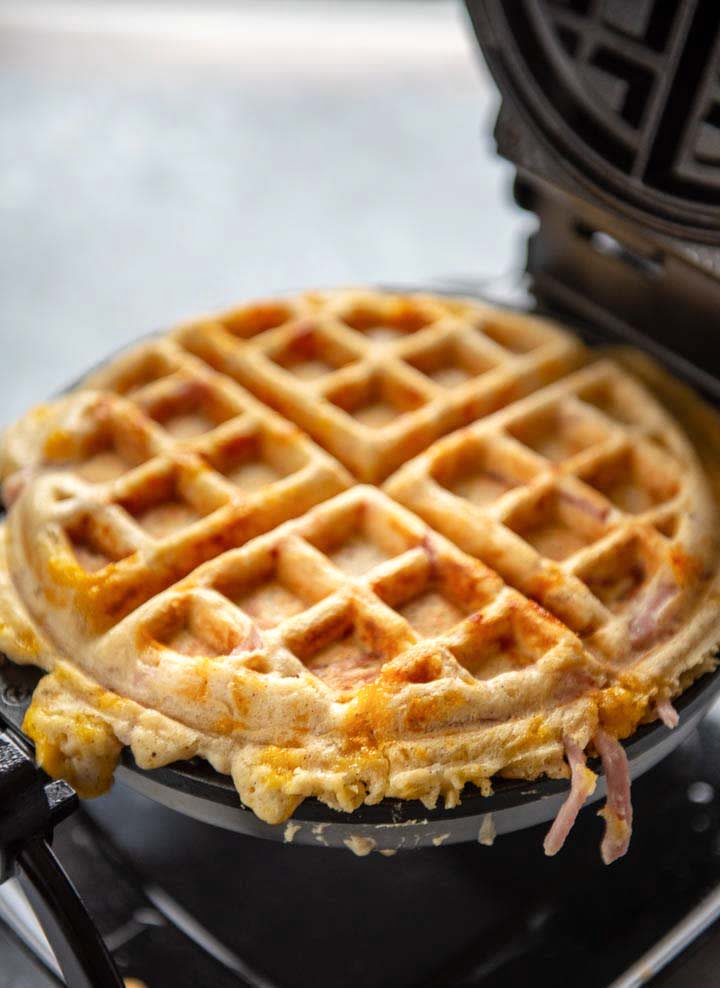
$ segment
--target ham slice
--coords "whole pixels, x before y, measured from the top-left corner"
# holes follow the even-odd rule
[[[629,768],[626,753],[619,741],[599,729],[594,736],[593,740],[601,758],[607,784],[607,800],[605,806],[599,813],[605,820],[606,829],[601,845],[601,855],[605,864],[609,864],[621,857],[627,852],[632,831],[632,807],[630,795],[630,783]]]
[[[638,600],[637,607],[629,624],[629,633],[632,646],[636,649],[649,649],[667,629],[667,616],[666,611],[669,606],[680,593],[680,589],[675,582],[665,580],[660,582],[647,594]]]
[[[2,486],[2,498],[5,508],[9,510],[18,498],[27,484],[32,478],[36,468],[30,467],[23,467],[8,476]]]
[[[579,812],[586,800],[594,791],[597,779],[596,774],[586,767],[584,751],[570,738],[565,738],[566,757],[571,771],[571,786],[569,795],[561,807],[544,841],[544,850],[546,855],[553,856],[562,848],[573,826]]]
[[[667,728],[672,729],[678,726],[679,720],[679,715],[672,703],[669,699],[665,698],[656,704],[656,712],[659,718]]]
[[[255,624],[250,621],[250,627],[245,637],[229,654],[233,656],[242,654],[248,651],[253,651],[261,648],[263,643],[262,638]]]

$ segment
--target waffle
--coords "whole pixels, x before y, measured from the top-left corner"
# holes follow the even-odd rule
[[[593,360],[576,339],[552,324],[461,300],[347,291],[258,303],[153,339],[108,363],[62,400],[31,411],[5,434],[0,465],[9,511],[2,538],[0,645],[10,658],[47,668],[24,723],[43,766],[89,796],[107,789],[122,746],[129,746],[142,769],[200,755],[233,779],[244,803],[269,823],[280,823],[308,796],[346,812],[388,796],[456,806],[468,782],[489,793],[495,774],[527,779],[572,776],[574,798],[589,791],[595,775],[584,767],[584,751],[600,753],[612,779],[623,751],[616,743],[647,719],[673,720],[672,698],[715,663],[717,582],[716,451],[708,443],[716,422],[696,399],[639,362],[631,375],[615,360]],[[607,806],[606,860],[622,852],[629,829],[629,808],[618,785]],[[639,382],[644,374],[670,410]]]
[[[497,311],[477,304],[418,295],[411,297],[355,291],[307,294],[298,299],[245,308],[181,328],[174,336],[180,344],[218,370],[235,379],[304,430],[345,465],[360,482],[376,484],[441,435],[493,411],[557,378],[582,359],[578,342],[546,321]]]
[[[688,444],[641,388],[609,361],[600,361],[441,441],[397,472],[388,485],[388,492],[471,555],[481,559],[511,585],[559,619],[577,635],[591,653],[636,676],[672,676],[677,661],[673,650],[654,649],[675,627],[671,612],[680,611],[697,590],[698,577],[713,564],[714,503],[689,466],[694,456]]]

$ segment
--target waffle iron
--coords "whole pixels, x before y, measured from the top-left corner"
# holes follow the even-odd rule
[[[592,344],[623,342],[642,347],[720,408],[720,351],[714,354],[711,332],[720,322],[720,64],[720,8],[709,0],[623,3],[619,0],[466,0],[471,23],[503,99],[496,126],[497,150],[516,165],[515,200],[540,219],[527,251],[528,308],[562,320]],[[370,837],[376,850],[394,851],[476,839],[489,813],[498,836],[553,819],[567,792],[567,782],[498,780],[491,798],[468,793],[458,809],[429,811],[417,802],[390,800],[343,815],[310,798],[293,813],[293,827],[269,826],[240,804],[232,782],[199,760],[141,772],[126,751],[117,778],[149,798],[196,819],[252,836],[342,849],[352,837]],[[20,729],[39,671],[6,663],[0,670],[0,832],[0,880],[19,872],[70,986],[121,985],[101,939],[49,847],[52,827],[75,808],[78,799],[66,783],[49,781],[33,764],[31,746]],[[692,732],[720,690],[720,672],[703,677],[676,702],[681,724],[672,732],[657,722],[641,728],[625,745],[633,779],[650,769]],[[478,286],[456,285],[461,294],[478,293]],[[593,799],[606,794],[602,776]]]

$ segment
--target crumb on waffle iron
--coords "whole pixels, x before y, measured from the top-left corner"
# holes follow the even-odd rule
[[[717,580],[716,456],[691,429],[691,443],[675,421],[700,402],[685,394],[669,414],[644,386],[612,360],[594,361],[573,336],[546,321],[497,310],[468,300],[347,290],[258,303],[183,327],[115,358],[67,396],[30,412],[4,436],[0,468],[8,514],[1,537],[0,647],[12,660],[46,668],[25,721],[42,765],[89,796],[106,790],[123,745],[144,769],[199,755],[233,779],[244,803],[271,824],[286,820],[304,798],[314,796],[345,812],[388,796],[456,805],[468,782],[490,793],[493,777],[571,777],[572,791],[545,844],[549,854],[558,850],[596,777],[585,765],[585,752],[601,755],[609,784],[603,857],[611,861],[626,850],[632,816],[622,739],[648,719],[674,720],[671,698],[715,664]]]

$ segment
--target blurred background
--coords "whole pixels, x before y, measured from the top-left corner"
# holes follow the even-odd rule
[[[2,424],[65,384],[99,358],[141,333],[246,298],[284,290],[378,281],[431,284],[441,278],[493,276],[518,262],[528,221],[510,202],[510,168],[495,158],[491,134],[497,96],[476,50],[461,3],[450,0],[258,0],[0,0],[0,334],[4,371]]]
[[[510,201],[511,167],[496,157],[491,134],[498,100],[457,0],[0,0],[0,346],[3,392],[0,426],[67,384],[101,358],[143,333],[254,297],[302,288],[379,282],[426,286],[494,278],[522,266],[523,246],[533,221]],[[535,983],[605,985],[682,918],[692,921],[702,896],[720,896],[720,738],[717,709],[665,764],[633,786],[637,820],[632,855],[613,869],[604,869],[597,854],[598,820],[585,812],[562,859],[544,859],[539,831],[505,836],[489,854],[472,844],[366,859],[249,840],[177,815],[120,786],[87,808],[141,871],[146,893],[243,984],[292,988],[381,985],[524,985]],[[42,957],[45,947],[28,905],[8,882],[0,895],[0,988],[57,988],[52,973],[36,981],[14,931]],[[129,913],[134,901],[116,874],[97,882],[102,862],[92,860],[76,814],[56,835],[56,848],[100,920],[106,901]],[[718,985],[720,921],[715,920],[709,950],[686,956],[655,985],[671,988]],[[144,920],[110,928],[115,959],[130,973],[134,943],[164,943],[157,911],[143,909]],[[573,0],[571,7],[617,25],[632,6],[620,0]],[[677,3],[637,1],[639,22],[667,21]],[[191,984],[195,970],[176,955],[166,965]]]

